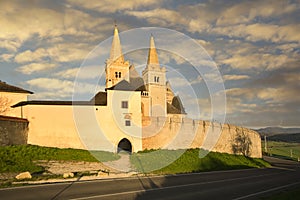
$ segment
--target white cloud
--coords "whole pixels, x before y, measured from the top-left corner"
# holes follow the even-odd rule
[[[58,97],[56,98],[64,97],[68,97],[70,100],[72,96],[74,94],[94,94],[98,91],[103,89],[103,87],[98,85],[98,84],[95,85],[83,82],[77,82],[75,85],[75,82],[67,80],[63,80],[55,78],[35,78],[37,79],[33,79],[26,82],[30,87],[34,89],[35,88],[39,90],[39,97],[43,98],[43,99],[51,96],[52,97]]]
[[[58,72],[54,74],[56,77],[68,79],[75,79],[73,78],[82,79],[90,79],[99,78],[101,75],[101,66],[99,65],[95,65],[91,66],[85,66],[80,69],[81,68],[74,68],[68,69]]]
[[[14,55],[12,54],[3,54],[1,55],[0,56],[0,61],[9,62],[11,61]]]
[[[34,51],[28,50],[27,50],[20,53],[16,55],[14,61],[18,63],[35,62],[43,61],[42,60],[43,58],[48,56],[49,55],[46,49],[42,48],[40,48]]]
[[[223,78],[225,81],[236,80],[241,80],[247,79],[251,78],[247,75],[224,75]]]
[[[25,74],[29,75],[34,73],[37,72],[45,71],[53,69],[57,67],[57,65],[52,63],[32,63],[30,64],[24,65],[16,69],[16,71],[18,71],[24,74]]]
[[[84,59],[89,53],[93,47],[94,46],[84,43],[60,43],[47,48],[39,48],[34,51],[28,50],[27,50],[16,55],[14,61],[18,63],[38,62],[42,62],[46,58],[51,58],[52,62],[62,62],[79,61]]]
[[[283,54],[278,55],[274,55],[266,53],[265,54],[261,53],[257,53],[255,54],[248,54],[243,56],[241,55],[233,55],[233,57],[220,61],[221,62],[229,65],[233,68],[238,69],[248,69],[269,70],[273,70],[278,68],[284,65],[285,63],[295,61],[295,59]]]

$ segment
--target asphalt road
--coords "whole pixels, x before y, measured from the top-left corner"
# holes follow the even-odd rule
[[[258,199],[263,196],[289,188],[296,187],[300,188],[300,163],[271,158],[265,158],[274,163],[274,168],[262,169],[253,169],[213,172],[188,174],[184,175],[168,176],[137,177],[117,179],[111,179],[91,181],[80,181],[69,183],[60,183],[21,187],[4,189],[0,189],[0,199],[23,199],[78,199],[170,199],[236,199]]]

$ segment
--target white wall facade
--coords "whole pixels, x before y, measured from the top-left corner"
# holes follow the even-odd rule
[[[100,150],[113,152],[117,152],[118,143],[124,138],[128,139],[131,143],[132,147],[132,151],[136,152],[142,150],[142,146],[141,111],[141,97],[140,92],[119,91],[107,90],[107,106],[77,105],[29,105],[23,106],[23,110],[24,114],[29,121],[28,144],[32,144],[44,146],[64,148],[72,148],[94,150]],[[128,108],[121,108],[121,101],[128,101]],[[130,120],[130,126],[126,126],[125,120]]]

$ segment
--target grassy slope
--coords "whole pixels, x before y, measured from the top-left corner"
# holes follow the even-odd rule
[[[43,171],[42,167],[35,165],[33,161],[38,160],[59,160],[78,161],[97,162],[98,160],[91,155],[89,151],[85,150],[71,149],[61,149],[57,148],[43,147],[31,145],[19,145],[17,146],[12,146],[0,147],[0,173],[7,172],[19,172],[23,171],[38,172]],[[112,153],[99,151],[94,153],[98,156],[97,157],[101,161],[105,161],[114,160],[119,158],[119,156]]]
[[[152,173],[163,174],[167,174],[184,173],[204,171],[221,170],[235,169],[239,169],[257,167],[267,167],[270,165],[261,159],[255,159],[237,155],[233,155],[222,153],[210,152],[204,158],[199,158],[199,155],[207,153],[203,150],[195,149],[190,149],[185,151],[183,150],[164,150],[154,151],[149,153],[148,151],[134,154],[131,157],[131,161],[139,171],[144,172],[149,172],[153,169],[157,169]],[[159,166],[167,166],[160,169],[159,170]],[[171,161],[176,160],[173,162]]]

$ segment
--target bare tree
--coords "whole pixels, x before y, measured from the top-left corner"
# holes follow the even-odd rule
[[[233,152],[236,154],[241,154],[245,156],[250,156],[250,154],[252,143],[250,137],[245,133],[243,129],[236,129],[237,135],[235,139],[233,144],[232,145]]]
[[[4,96],[0,96],[0,115],[3,115],[10,110],[10,108],[11,100],[8,98]]]

